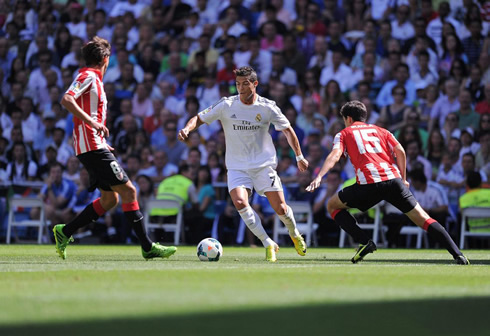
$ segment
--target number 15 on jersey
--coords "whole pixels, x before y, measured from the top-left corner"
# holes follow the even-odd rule
[[[380,140],[377,135],[377,129],[363,129],[361,130],[353,130],[354,137],[360,154],[373,153],[380,153],[383,151],[380,144]]]

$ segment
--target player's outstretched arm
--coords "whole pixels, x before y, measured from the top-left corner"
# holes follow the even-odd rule
[[[325,161],[318,175],[317,176],[310,184],[306,189],[307,190],[305,191],[312,192],[320,186],[323,177],[339,160],[342,154],[341,150],[337,148],[334,148],[328,156]]]
[[[184,142],[187,140],[189,133],[200,127],[203,123],[203,121],[198,117],[200,116],[195,116],[189,120],[184,128],[179,131],[178,136],[178,140]]]
[[[88,124],[97,131],[97,134],[101,134],[105,137],[109,136],[109,132],[108,128],[104,125],[92,119],[88,114],[83,111],[77,103],[75,99],[72,95],[68,94],[64,94],[61,100],[61,105],[67,109],[71,113],[76,117]]]
[[[396,157],[397,165],[400,171],[401,177],[404,184],[408,187],[409,187],[409,183],[406,179],[406,154],[402,145],[398,144],[394,149],[394,152]]]
[[[295,152],[298,168],[299,170],[303,172],[304,171],[308,168],[309,164],[302,154],[301,148],[297,137],[292,127],[290,127],[283,130],[282,131],[284,135],[285,135],[290,146],[293,150]]]

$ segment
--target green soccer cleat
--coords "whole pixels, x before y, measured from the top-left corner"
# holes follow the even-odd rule
[[[266,249],[266,261],[271,262],[275,262],[277,261],[276,252],[278,252],[279,248],[280,247],[276,244],[268,246],[264,249]]]
[[[290,236],[294,244],[294,246],[297,252],[300,256],[305,256],[307,250],[307,246],[305,241],[303,237],[300,235],[294,237],[292,236]]]
[[[146,252],[142,249],[142,256],[147,260],[155,258],[168,258],[174,254],[177,250],[176,246],[171,246],[167,247],[159,244],[160,243],[153,243],[150,251]]]
[[[364,245],[360,244],[356,254],[354,256],[351,260],[352,263],[356,263],[362,260],[367,254],[372,253],[377,250],[375,243],[371,240],[370,239],[366,245]]]
[[[56,244],[56,250],[59,256],[64,260],[66,259],[66,248],[69,243],[74,241],[73,237],[71,235],[68,239],[65,235],[62,230],[65,225],[66,224],[58,224],[53,227],[53,231]]]
[[[455,258],[454,258],[457,264],[460,265],[470,265],[470,261],[463,255],[460,255]]]

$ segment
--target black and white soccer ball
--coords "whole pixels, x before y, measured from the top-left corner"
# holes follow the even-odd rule
[[[204,238],[197,246],[197,254],[198,258],[202,261],[218,261],[223,254],[223,250],[222,246],[219,241],[213,238]]]

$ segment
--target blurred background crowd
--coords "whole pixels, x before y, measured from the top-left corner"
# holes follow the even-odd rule
[[[483,193],[490,171],[490,2],[468,0],[159,0],[31,0],[0,0],[0,177],[2,196],[39,194],[45,199],[48,218],[52,224],[65,223],[99,195],[88,190],[88,176],[74,155],[71,135],[73,127],[72,117],[58,102],[83,64],[80,48],[95,35],[111,42],[112,52],[104,83],[108,104],[108,127],[111,133],[108,139],[132,181],[137,185],[141,207],[145,209],[145,200],[170,189],[165,186],[176,182],[169,177],[184,177],[192,182],[183,195],[186,202],[186,241],[191,242],[210,234],[213,222],[223,243],[237,243],[238,216],[227,200],[224,134],[219,123],[201,127],[185,144],[176,140],[177,132],[190,118],[222,97],[236,94],[234,69],[246,65],[256,68],[259,78],[258,94],[275,101],[292,124],[311,167],[308,172],[298,173],[294,153],[281,133],[271,131],[277,148],[279,173],[289,200],[310,201],[319,225],[318,238],[321,245],[336,245],[338,240],[338,228],[326,212],[325,202],[345,184],[352,183],[355,173],[348,160],[342,160],[324,180],[324,187],[312,194],[303,190],[319,170],[332,145],[333,138],[344,126],[338,110],[347,100],[358,99],[368,107],[368,122],[384,127],[393,132],[407,152],[407,168],[415,196],[428,212],[457,236],[459,227],[460,198],[470,190]],[[130,242],[132,238],[120,210],[116,209],[82,235],[95,235],[107,242]],[[252,202],[266,224],[271,223],[273,211],[264,198],[255,195]],[[397,226],[407,219],[388,204],[383,210],[385,224]],[[7,201],[2,197],[0,238],[5,235]],[[23,209],[26,217],[37,217],[35,209]],[[254,244],[253,237],[245,235],[238,242]],[[393,247],[401,244],[395,235],[389,242]],[[192,232],[202,232],[202,236],[193,237]]]

